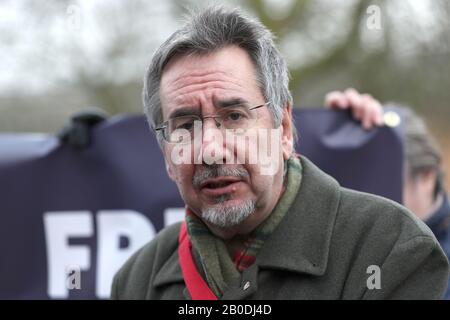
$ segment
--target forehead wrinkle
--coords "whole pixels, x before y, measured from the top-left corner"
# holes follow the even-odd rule
[[[212,91],[222,90],[225,91],[234,91],[243,92],[242,87],[234,85],[226,85],[222,82],[218,81],[212,81],[212,82],[193,84],[176,89],[171,92],[175,95],[179,96],[188,95],[191,93],[194,95],[199,94],[201,91],[207,95]]]
[[[230,73],[222,71],[217,71],[197,72],[193,72],[187,73],[181,75],[173,80],[171,84],[175,86],[175,89],[181,87],[186,86],[186,83],[201,83],[217,81],[218,82],[231,83],[240,87],[244,87],[243,81],[239,78],[234,77]]]
[[[212,96],[223,98],[236,97],[244,97],[253,92],[257,95],[262,94],[254,69],[249,73],[238,74],[237,76],[232,72],[214,67],[206,70],[198,68],[189,70],[189,64],[187,72],[183,70],[183,63],[176,68],[181,68],[181,72],[177,75],[174,64],[168,70],[167,68],[162,80],[165,83],[160,88],[162,103],[164,99],[168,110],[182,105],[187,106],[201,106],[209,100],[213,103]],[[255,85],[249,87],[250,81]]]
[[[241,95],[251,91],[246,89],[243,85],[235,81],[229,81],[217,80],[215,79],[208,81],[197,81],[195,82],[189,81],[189,84],[179,83],[178,86],[172,87],[173,83],[166,86],[167,90],[167,102],[171,102],[179,104],[184,102],[184,100],[195,100],[195,97],[204,96],[202,97],[210,98],[210,95],[217,91],[226,91],[237,92]],[[229,94],[225,94],[225,96],[229,96]],[[188,99],[184,98],[188,97]]]
[[[206,92],[204,91],[196,92],[195,94],[191,94],[191,91],[183,92],[185,93],[173,92],[174,98],[171,100],[174,107],[179,106],[199,106],[205,104],[207,100],[213,105],[215,105],[215,101],[220,100],[231,98],[241,97],[243,96],[242,91],[233,90],[228,87],[224,88],[224,87],[217,86],[213,88],[209,87],[210,91]]]
[[[161,87],[162,98],[167,92],[167,97],[170,98],[174,95],[183,95],[186,91],[208,89],[208,86],[217,87],[222,89],[226,89],[227,83],[229,88],[236,86],[244,89],[244,85],[232,78],[227,76],[225,72],[219,71],[218,73],[222,75],[218,80],[216,76],[211,74],[210,72],[206,73],[204,72],[199,75],[198,71],[196,75],[192,76],[191,73],[185,73],[181,75],[173,80],[169,78],[166,81],[167,85]]]

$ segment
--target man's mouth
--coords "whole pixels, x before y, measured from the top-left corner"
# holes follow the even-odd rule
[[[200,186],[201,191],[208,196],[217,197],[229,193],[234,192],[238,186],[242,181],[240,178],[232,177],[217,177],[219,178],[208,179],[203,182]]]

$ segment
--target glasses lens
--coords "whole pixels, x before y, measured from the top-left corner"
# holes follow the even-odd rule
[[[231,108],[226,108],[219,111],[218,116],[220,116],[220,120],[222,125],[225,129],[247,129],[251,123],[254,119],[254,115],[248,108],[244,107],[235,107]]]
[[[195,116],[183,116],[181,117],[177,117],[169,120],[166,128],[165,137],[167,141],[177,143],[188,143],[193,140],[194,134],[194,130],[195,126],[201,126],[201,119]]]
[[[169,120],[163,132],[165,140],[172,143],[189,143],[193,141],[195,132],[201,135],[202,124],[203,120],[197,116],[181,116]],[[223,129],[232,130],[236,134],[242,133],[251,126],[256,118],[255,112],[244,106],[237,106],[233,107],[228,107],[220,110],[214,117]]]

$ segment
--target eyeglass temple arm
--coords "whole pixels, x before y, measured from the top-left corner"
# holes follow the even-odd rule
[[[250,108],[249,110],[253,110],[259,108],[261,108],[262,107],[270,104],[270,100],[269,102],[267,102],[263,104]]]

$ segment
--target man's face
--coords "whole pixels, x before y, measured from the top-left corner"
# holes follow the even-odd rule
[[[290,106],[285,113],[282,125],[274,132],[275,143],[268,147],[264,147],[258,144],[258,139],[261,135],[236,136],[236,140],[227,138],[222,127],[218,128],[215,119],[205,118],[197,147],[195,143],[191,143],[192,154],[190,163],[177,164],[173,157],[179,145],[163,142],[163,151],[169,176],[175,181],[184,200],[190,209],[207,223],[221,227],[230,227],[244,222],[250,224],[271,212],[278,200],[282,188],[283,168],[283,159],[287,159],[292,151],[291,121]],[[160,93],[163,116],[165,121],[179,115],[196,115],[202,118],[216,114],[225,108],[229,108],[237,102],[242,103],[248,107],[252,107],[266,103],[260,89],[257,84],[255,68],[248,54],[241,47],[229,46],[207,55],[195,55],[175,57],[166,65],[161,81]],[[280,163],[272,174],[263,174],[261,161],[249,161],[252,149],[256,144],[258,149],[270,154],[272,161]],[[272,115],[266,106],[250,111],[255,115],[255,119],[251,129],[263,129],[267,131],[273,128]],[[199,154],[203,156],[199,161],[194,161]],[[214,162],[207,158],[213,156]],[[248,149],[242,153],[242,148]]]

